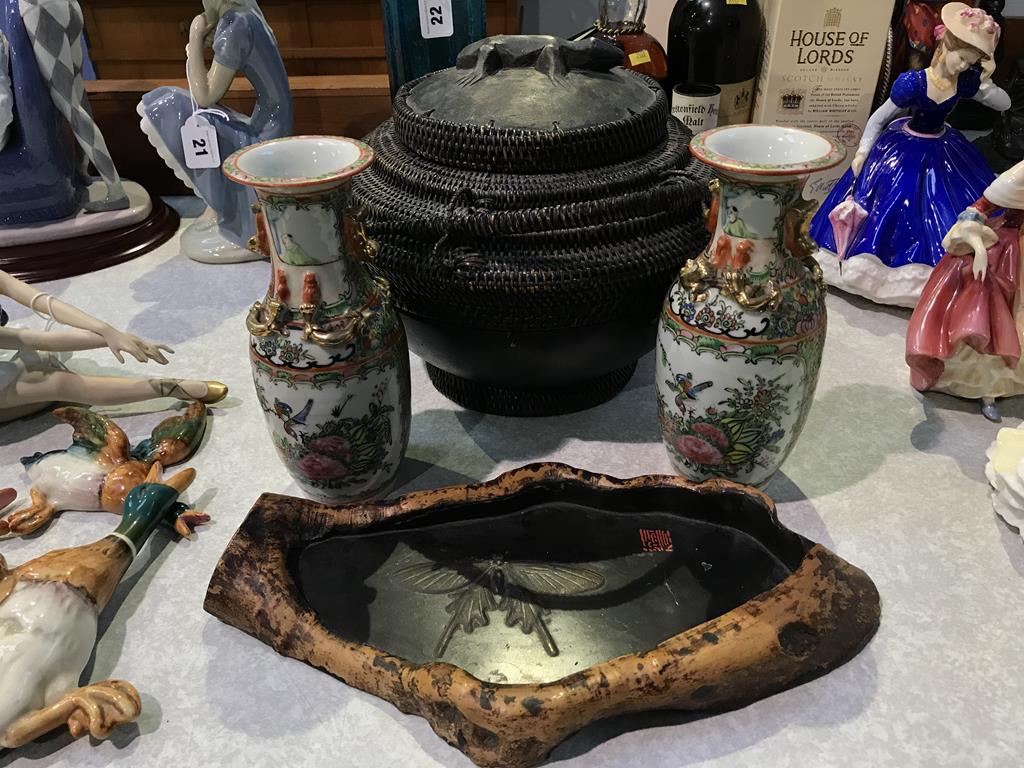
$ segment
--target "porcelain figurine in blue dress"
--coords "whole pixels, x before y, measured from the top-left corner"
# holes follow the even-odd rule
[[[195,260],[210,263],[229,263],[263,258],[248,248],[249,239],[255,235],[255,221],[251,207],[256,199],[250,189],[230,182],[218,168],[187,168],[180,129],[198,108],[202,110],[201,117],[215,129],[221,161],[241,148],[263,141],[292,134],[293,112],[288,79],[274,35],[255,0],[203,0],[204,11],[192,21],[187,48],[186,72],[191,92],[177,87],[160,87],[146,94],[138,106],[142,128],[165,162],[208,206],[208,211],[182,234],[182,251]],[[248,117],[217,103],[225,95],[236,73],[242,73],[252,84],[258,97],[253,113]],[[214,61],[208,70],[204,60],[204,49],[212,47]]]
[[[0,134],[6,134],[6,140],[0,142],[0,226],[16,226],[63,219],[72,216],[79,208],[85,194],[85,180],[78,172],[73,145],[66,139],[64,119],[55,106],[49,88],[38,63],[19,8],[19,0],[0,0],[0,109]]]
[[[975,99],[1000,112],[1010,107],[1009,95],[982,76],[982,63],[993,55],[1001,33],[998,24],[984,12],[961,3],[950,3],[941,10],[944,26],[936,29],[940,40],[931,66],[924,70],[905,72],[894,83],[889,100],[871,116],[850,170],[838,182],[813,219],[810,232],[821,248],[817,255],[828,283],[880,303],[914,307],[932,270],[945,253],[941,242],[961,211],[978,199],[995,177],[980,152],[945,121],[960,99]],[[843,206],[856,208],[855,223],[840,215],[849,230],[843,232],[835,221]]]

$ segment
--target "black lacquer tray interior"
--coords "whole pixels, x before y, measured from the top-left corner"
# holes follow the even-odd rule
[[[601,508],[594,492],[582,486],[574,489],[536,488],[515,497],[472,504],[333,537],[306,546],[293,556],[292,565],[302,594],[321,622],[340,638],[374,647],[417,664],[445,660],[483,680],[498,683],[545,683],[622,655],[642,652],[671,637],[732,610],[790,576],[803,558],[807,542],[765,519],[761,509],[742,496],[701,497],[678,489],[638,489],[619,496],[614,510]]]

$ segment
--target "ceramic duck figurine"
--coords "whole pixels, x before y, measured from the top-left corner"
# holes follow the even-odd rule
[[[98,615],[109,601],[136,554],[162,520],[177,525],[187,509],[177,498],[194,480],[195,470],[185,469],[165,481],[160,481],[161,466],[155,463],[144,481],[125,496],[122,521],[113,533],[92,544],[51,552],[11,570],[0,555],[0,682],[0,748],[15,748],[66,724],[74,738],[88,733],[95,739],[105,739],[113,727],[134,721],[141,712],[141,700],[133,685],[116,679],[78,687],[79,679],[89,659],[96,639]]]
[[[56,417],[74,428],[72,444],[66,449],[37,454],[22,460],[32,482],[31,492],[32,505],[13,512],[0,522],[0,534],[27,535],[39,529],[59,512],[67,510],[104,511],[121,515],[127,494],[142,482],[157,461],[166,466],[183,462],[192,456],[200,444],[206,428],[206,405],[194,401],[183,413],[166,419],[155,427],[150,437],[133,449],[124,431],[108,418],[87,409],[66,406],[53,412]],[[188,537],[190,527],[207,521],[205,515],[189,511],[175,521],[177,533]]]

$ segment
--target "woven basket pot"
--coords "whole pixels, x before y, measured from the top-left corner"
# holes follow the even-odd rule
[[[653,347],[660,304],[681,264],[700,252],[707,240],[702,209],[708,198],[707,169],[690,164],[688,130],[671,116],[665,94],[655,81],[619,67],[622,51],[601,41],[570,42],[549,37],[497,36],[464,49],[456,66],[409,83],[396,94],[392,117],[368,137],[378,160],[356,180],[354,196],[369,239],[376,243],[375,267],[389,280],[413,350],[426,360],[431,381],[447,398],[474,410],[513,416],[551,415],[585,409],[612,398],[628,381],[638,359]]]

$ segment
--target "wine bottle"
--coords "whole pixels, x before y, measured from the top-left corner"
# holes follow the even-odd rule
[[[404,83],[434,71],[454,66],[459,52],[466,46],[486,36],[486,0],[382,0],[386,52],[392,97]]]
[[[758,0],[678,0],[671,15],[668,34],[669,82],[671,87],[681,84],[705,83],[717,85],[722,91],[718,118],[719,126],[749,122],[763,43],[763,22]]]

